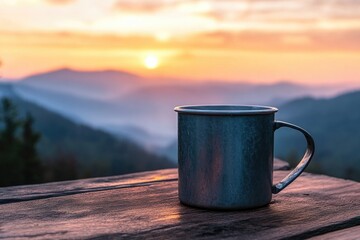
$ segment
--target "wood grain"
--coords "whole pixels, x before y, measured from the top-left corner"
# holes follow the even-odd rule
[[[270,205],[258,209],[242,211],[212,211],[187,207],[179,203],[177,193],[176,169],[144,173],[144,175],[128,175],[123,177],[134,184],[129,183],[127,187],[90,192],[10,203],[0,205],[0,238],[17,238],[21,239],[46,238],[66,239],[73,238],[115,239],[122,238],[147,239],[190,239],[194,238],[205,239],[217,239],[221,238],[234,239],[303,239],[360,225],[360,183],[323,176],[305,173],[285,190],[274,197]],[[274,171],[274,181],[278,181],[290,171]],[[137,177],[146,179],[148,174],[150,182],[138,182]],[[164,179],[154,181],[154,175]]]
[[[123,175],[107,177],[83,179],[74,181],[55,182],[43,184],[18,186],[14,187],[0,188],[0,204],[23,201],[55,197],[82,193],[108,190],[113,189],[130,187],[136,185],[147,185],[152,182],[163,181],[173,181],[177,180],[177,173],[173,170],[159,170],[157,171],[145,172]],[[275,158],[274,165],[274,170],[288,170],[290,165],[286,162]]]
[[[146,185],[152,182],[161,181],[173,181],[177,180],[177,173],[172,169],[161,170],[148,172],[142,172],[138,173],[107,177],[83,179],[80,180],[70,181],[55,182],[43,184],[29,185],[25,185],[13,187],[0,188],[0,204],[46,198],[62,196],[90,192],[102,191],[112,189],[122,188],[145,184]]]
[[[332,239],[341,240],[359,240],[360,238],[360,225],[358,226],[352,227],[336,231],[324,234],[319,236],[313,237],[312,236],[311,240],[328,240]]]

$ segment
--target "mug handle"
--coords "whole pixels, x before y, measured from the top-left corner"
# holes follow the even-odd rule
[[[307,143],[307,148],[305,153],[302,159],[293,171],[291,172],[283,179],[278,183],[272,186],[272,193],[275,194],[279,193],[281,191],[296,179],[304,170],[307,167],[311,160],[314,154],[315,148],[315,144],[313,139],[311,135],[305,130],[295,125],[286,122],[280,121],[275,121],[274,124],[274,131],[282,127],[286,127],[294,129],[300,131],[305,136]]]

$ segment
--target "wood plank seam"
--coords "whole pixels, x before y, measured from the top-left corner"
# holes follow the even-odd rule
[[[336,224],[322,227],[295,235],[290,236],[283,238],[279,238],[279,240],[301,240],[309,238],[314,237],[327,233],[333,232],[344,229],[360,225],[360,216]],[[150,230],[138,232],[133,234],[120,233],[102,234],[94,237],[88,238],[94,240],[100,239],[127,238],[137,239],[136,238],[142,239],[144,236],[152,238],[160,237],[162,232],[165,230],[170,232],[172,229],[181,228],[181,225],[166,225],[160,227],[154,228]],[[200,237],[214,237],[216,234],[213,236],[209,233],[205,233]],[[218,231],[222,231],[219,228]],[[231,236],[228,237],[232,238]]]
[[[162,182],[169,182],[176,181],[179,179],[177,178],[174,178],[170,179],[166,179],[158,180],[143,182],[132,184],[124,184],[116,186],[104,187],[94,188],[71,190],[59,193],[49,193],[49,194],[33,196],[17,198],[6,198],[0,199],[0,205],[13,203],[18,202],[30,201],[34,200],[45,199],[56,197],[60,197],[64,196],[80,194],[84,193],[95,192],[111,190],[125,188],[140,187],[145,186],[149,186],[155,183]]]
[[[360,226],[360,216],[358,216],[339,223],[335,223],[335,224],[322,227],[295,235],[284,238],[281,239],[283,240],[300,240],[309,238],[313,237],[340,230],[352,227],[359,226]]]
[[[18,192],[4,191],[3,198],[42,197],[46,195],[67,192],[70,196],[60,196],[47,199],[30,201],[0,205],[0,238],[14,238],[111,239],[121,238],[150,239],[166,238],[170,236],[174,239],[198,238],[205,239],[217,239],[221,238],[234,239],[238,238],[247,239],[301,239],[317,237],[360,226],[359,184],[355,182],[305,173],[289,188],[282,194],[276,195],[270,205],[263,208],[244,211],[210,211],[185,207],[179,203],[177,195],[177,172],[175,168],[170,171],[156,172],[156,174],[149,172],[147,177],[134,182],[117,179],[98,179],[102,182],[109,182],[109,184],[93,185],[93,180],[86,183],[79,182],[71,188],[49,188],[44,192],[39,192],[39,185],[29,189],[20,188]],[[283,178],[289,172],[274,171],[274,182]],[[77,195],[79,190],[83,191]]]

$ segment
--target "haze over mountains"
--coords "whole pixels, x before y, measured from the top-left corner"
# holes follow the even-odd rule
[[[100,99],[107,99],[115,97],[128,91],[137,86],[141,80],[140,77],[130,73],[112,70],[94,71],[77,71],[66,68],[61,69],[29,76],[21,80],[22,84],[46,90],[50,90],[59,93],[64,93],[80,97]]]
[[[360,172],[360,155],[356,152],[359,145],[360,134],[358,126],[360,119],[360,92],[348,93],[333,97],[343,89],[327,87],[311,87],[282,82],[270,85],[241,83],[208,82],[200,83],[192,83],[186,82],[179,84],[167,83],[149,84],[149,80],[127,73],[115,71],[89,72],[81,72],[68,69],[63,69],[33,76],[11,84],[11,89],[15,94],[28,101],[60,114],[79,124],[84,124],[107,132],[119,139],[130,139],[149,151],[170,158],[175,162],[177,156],[176,133],[176,115],[173,111],[174,106],[192,104],[250,104],[273,105],[280,108],[276,118],[297,124],[308,130],[314,135],[317,146],[316,154],[313,162],[308,170],[341,177],[359,180]],[[276,155],[295,164],[305,148],[302,136],[291,131],[282,129],[276,132]]]
[[[288,121],[303,127],[309,131],[313,136],[316,143],[316,153],[312,164],[309,165],[309,170],[315,172],[322,173],[343,178],[349,178],[355,180],[360,181],[360,129],[359,125],[360,121],[360,90],[340,95],[334,98],[324,99],[304,98],[291,101],[281,106],[281,111],[277,114],[277,118]],[[304,152],[305,146],[303,137],[298,133],[285,129],[281,129],[277,134],[276,143],[277,155],[281,158],[286,159],[294,164]]]
[[[360,154],[359,150],[360,144],[360,90],[340,95],[332,98],[321,98],[317,99],[309,97],[297,99],[288,102],[279,106],[279,111],[276,115],[276,119],[289,122],[300,126],[309,131],[314,138],[316,145],[315,155],[310,165],[308,166],[307,171],[360,181]],[[306,148],[304,137],[300,133],[290,129],[282,128],[275,132],[275,156],[288,161],[294,167],[296,166],[303,154]],[[163,155],[175,161],[177,160],[177,141],[174,142],[162,150]]]
[[[172,110],[176,105],[217,103],[278,105],[296,97],[307,96],[327,96],[335,93],[336,89],[326,87],[311,87],[282,82],[272,85],[241,83],[209,82],[193,83],[184,80],[183,83],[151,83],[151,79],[146,79],[126,72],[112,71],[85,72],[68,69],[60,69],[54,71],[30,76],[14,83],[14,90],[19,96],[70,118],[75,121],[84,123],[107,131],[116,135],[124,135],[135,140],[149,148],[163,146],[170,143],[176,136],[176,115]],[[128,131],[129,127],[133,131]]]
[[[75,165],[71,169],[76,171],[76,178],[104,176],[172,167],[176,165],[167,159],[147,151],[141,146],[124,137],[117,138],[103,131],[86,126],[83,124],[76,123],[69,119],[35,104],[27,101],[18,96],[14,90],[12,85],[6,84],[0,84],[0,98],[9,98],[15,105],[21,117],[28,112],[32,115],[35,120],[35,128],[41,135],[40,142],[38,146],[38,150],[45,165],[53,163],[63,165],[58,167],[58,169],[69,167],[64,165]]]

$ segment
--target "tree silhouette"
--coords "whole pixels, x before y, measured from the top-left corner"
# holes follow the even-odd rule
[[[4,186],[24,184],[42,182],[42,175],[43,171],[41,162],[38,158],[36,149],[36,145],[40,139],[40,135],[33,130],[32,127],[34,121],[30,114],[27,114],[25,118],[21,119],[18,115],[17,109],[10,99],[4,97],[1,102],[0,117],[0,186]]]
[[[23,172],[24,170],[24,179],[26,183],[36,183],[41,181],[43,176],[42,175],[42,167],[40,159],[38,157],[36,147],[37,142],[40,140],[40,133],[34,132],[33,127],[34,120],[32,116],[28,113],[27,113],[22,125],[23,125],[22,134],[21,151],[20,153],[23,161],[24,167]]]
[[[19,150],[19,139],[16,138],[18,128],[20,125],[15,107],[9,99],[6,98],[1,101],[1,112],[0,119],[3,129],[0,133],[0,185],[3,186],[19,184],[23,182],[23,167],[22,162],[18,154]]]

